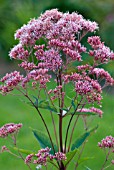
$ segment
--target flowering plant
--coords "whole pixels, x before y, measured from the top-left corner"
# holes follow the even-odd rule
[[[14,147],[18,152],[18,156],[24,160],[30,170],[31,168],[31,164],[37,164],[37,169],[47,165],[48,161],[56,168],[60,170],[66,170],[68,166],[72,161],[75,155],[78,154],[74,169],[78,168],[83,149],[89,136],[97,129],[97,126],[90,129],[88,122],[92,117],[98,116],[101,118],[103,113],[99,106],[101,106],[102,94],[102,89],[110,85],[114,85],[114,80],[107,71],[102,68],[97,68],[100,66],[107,63],[112,60],[114,60],[114,54],[101,40],[99,36],[92,36],[88,37],[86,45],[82,45],[84,37],[89,33],[93,33],[98,29],[98,25],[96,22],[92,22],[83,18],[83,16],[75,12],[71,13],[72,14],[59,12],[57,9],[47,11],[38,18],[30,20],[27,25],[25,25],[16,31],[15,38],[19,40],[19,42],[9,53],[11,59],[19,60],[22,62],[18,65],[25,70],[25,74],[22,75],[17,71],[7,74],[1,79],[0,91],[4,96],[15,89],[23,95],[36,110],[40,117],[45,127],[47,135],[43,132],[38,130],[32,129],[34,135],[42,148],[37,153],[20,149],[17,146],[16,140],[18,131],[22,126],[22,124],[15,124],[13,123],[7,124],[0,128],[0,137],[5,138],[9,136],[12,137]],[[84,124],[84,133],[78,138],[72,142],[74,132],[76,131],[76,126],[79,119],[82,119]],[[44,109],[48,117],[50,113],[54,130],[55,140],[54,141],[46,121],[43,116]],[[1,152],[5,151],[12,153],[6,146],[3,146]],[[55,119],[54,113],[59,120],[56,127]],[[105,147],[102,143],[98,143],[101,148]],[[63,124],[66,120],[66,123],[63,132]],[[23,153],[27,154],[26,158],[24,158]],[[111,148],[114,148],[114,141],[112,146],[111,144]],[[86,60],[88,56],[90,60]],[[31,94],[35,92],[35,96]],[[51,84],[54,87],[50,88]]]

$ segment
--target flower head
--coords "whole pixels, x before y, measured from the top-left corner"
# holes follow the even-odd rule
[[[100,118],[101,116],[102,118],[103,111],[97,108],[93,107],[89,108],[85,108],[79,109],[76,111],[78,112],[89,113],[87,112],[98,114]]]
[[[102,139],[102,141],[98,143],[98,146],[101,148],[110,148],[114,149],[114,137],[110,136],[105,137],[107,138]]]
[[[0,81],[0,83],[1,81],[3,85],[0,86],[0,91],[4,94],[5,94],[11,91],[16,87],[18,86],[21,81],[22,83],[23,77],[24,76],[19,74],[21,73],[17,71],[13,71],[15,72],[7,73]]]
[[[4,138],[11,134],[17,133],[22,126],[22,125],[20,122],[19,124],[9,123],[10,124],[6,124],[0,128],[0,137]]]
[[[46,166],[47,165],[47,161],[49,158],[51,162],[53,159],[57,159],[58,161],[65,160],[67,159],[65,154],[61,152],[57,152],[53,155],[52,155],[49,153],[51,149],[50,150],[47,146],[46,148],[42,149],[39,150],[37,154],[33,155],[35,154],[31,154],[26,157],[25,162],[26,164],[30,163]],[[33,161],[33,157],[37,157],[37,159],[34,159]]]

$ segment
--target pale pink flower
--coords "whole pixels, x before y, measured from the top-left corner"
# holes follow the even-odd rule
[[[75,83],[75,90],[77,93],[78,94],[82,96],[86,96],[85,97],[89,103],[97,101],[99,103],[102,98],[101,95],[102,92],[100,84],[96,81],[95,80],[91,80],[91,81],[86,80],[82,79],[84,80],[77,80],[79,81]]]
[[[47,164],[48,159],[50,159],[51,162],[53,159],[57,159],[58,161],[65,160],[67,159],[65,154],[61,152],[57,152],[53,155],[52,155],[49,153],[51,149],[50,150],[47,146],[46,148],[42,149],[39,150],[37,154],[33,155],[35,154],[31,154],[26,157],[25,162],[27,165],[28,163],[39,164],[44,166],[48,165]],[[34,159],[33,158],[34,156],[38,158]]]
[[[98,36],[93,36],[88,38],[88,42],[92,47],[92,48],[96,49],[100,47],[99,46],[101,43],[100,37]]]
[[[105,85],[114,85],[114,80],[110,75],[108,72],[101,68],[95,68],[92,70],[92,74],[96,74],[97,79],[100,78],[100,79],[104,79],[105,81]]]
[[[101,148],[110,148],[114,149],[114,137],[110,136],[107,136],[107,137],[101,140],[102,141],[98,143],[98,146]]]
[[[88,112],[98,114],[100,118],[101,116],[102,118],[103,111],[99,109],[94,107],[89,107],[91,108],[86,108],[78,109],[77,112],[81,112],[88,113]]]
[[[89,44],[93,47],[91,48],[94,48],[94,50],[90,50],[89,52],[90,56],[94,56],[95,63],[101,63],[99,64],[103,63],[107,63],[111,60],[114,60],[114,52],[110,50],[110,48],[104,45],[104,43],[99,40],[101,39],[97,36],[92,36],[94,37],[89,37],[88,40]]]
[[[0,86],[0,91],[4,94],[5,94],[11,91],[22,82],[23,78],[23,75],[20,75],[20,72],[16,71],[9,73],[7,73],[0,81],[1,82],[4,84]]]
[[[34,155],[35,154],[31,154],[27,156],[25,160],[25,164],[27,164],[32,163],[32,159]]]
[[[11,134],[16,133],[17,133],[22,126],[22,125],[20,122],[19,124],[9,123],[10,124],[6,124],[0,128],[0,137],[4,138],[5,137],[6,137]]]
[[[55,158],[60,161],[62,160],[66,160],[67,159],[65,154],[61,152],[57,152],[56,154],[55,152]]]
[[[22,44],[17,44],[19,45],[14,46],[14,48],[12,48],[9,54],[10,58],[16,59],[19,60],[27,60],[29,56],[29,55],[28,51],[23,48]]]
[[[36,68],[38,68],[33,62],[29,63],[31,62],[24,61],[20,64],[18,64],[18,66],[24,68],[24,70],[28,70],[28,71],[32,70]]]

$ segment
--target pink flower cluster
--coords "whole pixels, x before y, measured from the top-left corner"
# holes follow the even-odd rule
[[[114,166],[114,159],[112,159],[112,154],[114,154],[114,137],[110,136],[106,136],[105,138],[100,141],[102,142],[98,142],[98,145],[100,148],[105,150],[105,155],[106,153],[106,149],[108,151],[107,154],[107,155],[106,159],[109,160],[109,156],[111,155],[111,164],[113,164]]]
[[[57,86],[56,87],[56,88],[52,90],[51,88],[48,92],[49,96],[51,94],[53,94],[53,96],[51,96],[51,100],[53,100],[57,98],[61,98],[61,96],[63,100],[65,93],[66,92],[63,92],[61,93],[62,86],[61,85]]]
[[[20,64],[18,64],[18,66],[24,68],[24,70],[30,71],[31,70],[38,68],[33,62],[30,62],[24,61]]]
[[[50,155],[50,153],[49,153],[51,149],[50,150],[47,146],[47,148],[39,150],[37,154],[33,155],[35,154],[31,154],[27,156],[25,160],[25,164],[31,163],[38,164],[46,166],[47,162],[48,157],[50,160],[57,159],[58,161],[65,160],[66,160],[66,157],[64,153],[58,152],[54,154],[56,155]],[[37,157],[37,159],[33,160],[33,157]]]
[[[11,50],[9,54],[11,59],[12,58],[19,60],[27,60],[29,56],[29,52],[26,50],[24,48],[22,45],[23,44],[19,44],[17,45]]]
[[[48,69],[54,71],[60,68],[62,63],[62,61],[60,57],[59,52],[53,49],[46,50],[45,52],[43,51],[41,56],[41,50],[37,49],[39,50],[35,52],[35,55],[37,59],[43,61],[45,63],[46,63]]]
[[[84,65],[77,66],[78,72],[83,72],[87,70],[91,70],[92,68],[93,67],[88,64],[86,64]]]
[[[65,55],[71,57],[71,59],[81,61],[81,57],[80,53],[85,52],[86,52],[86,48],[80,44],[78,40],[75,39],[75,35],[80,35],[81,37],[81,32],[94,32],[97,28],[98,30],[98,26],[96,22],[92,22],[83,18],[83,16],[76,13],[75,12],[70,14],[68,13],[64,13],[60,12],[56,9],[52,9],[47,11],[43,14],[37,19],[32,19],[28,24],[23,26],[19,29],[16,31],[15,36],[16,39],[19,39],[19,44],[13,48],[9,54],[11,58],[22,60],[27,60],[30,58],[31,54],[31,50],[28,49],[28,46],[33,47],[37,51],[33,54],[35,54],[36,58],[41,60],[45,62],[47,62],[49,68],[53,70],[54,70],[59,67],[60,67],[62,62],[60,54],[59,54],[61,50],[63,51]],[[47,45],[46,49],[44,51],[44,43],[43,45],[39,45],[39,49],[37,48],[38,46],[35,45],[36,41],[40,39],[41,37],[46,41]]]
[[[104,79],[106,81],[105,84],[106,85],[114,85],[114,80],[110,75],[108,72],[101,68],[95,68],[92,70],[92,74],[95,74],[98,80],[99,77],[101,81],[101,79]]]
[[[97,108],[93,107],[89,108],[86,108],[78,109],[77,112],[81,112],[86,113],[88,112],[98,114],[100,118],[101,116],[102,118],[103,111]]]
[[[17,71],[13,71],[15,72],[11,72],[10,74],[7,73],[0,81],[1,82],[4,84],[0,86],[0,90],[3,94],[7,93],[11,91],[17,86],[18,86],[21,81],[22,83],[23,77],[23,76],[19,74],[21,73]]]
[[[40,88],[45,88],[46,87],[46,83],[50,81],[49,80],[51,77],[52,76],[48,74],[48,69],[42,68],[39,69],[33,70],[29,72],[27,76],[24,78],[23,79],[22,83],[22,87],[25,88],[27,83],[31,81],[32,80],[33,80],[32,85],[34,87],[36,87],[38,82],[40,86]]]
[[[11,134],[17,133],[22,126],[22,125],[20,122],[19,124],[9,123],[10,124],[6,124],[0,128],[0,137],[4,138]]]
[[[100,85],[97,80],[92,79],[88,76],[87,75],[85,71],[82,74],[82,75],[78,73],[72,73],[72,75],[62,75],[62,79],[63,79],[65,83],[69,83],[69,81],[72,81],[74,84],[74,86],[76,93],[82,96],[86,96],[85,97],[89,103],[96,101],[98,101],[98,103],[100,102],[102,98],[101,93],[102,93],[102,89]],[[81,67],[80,65],[79,69],[80,71],[84,69],[88,68],[88,64],[87,66],[83,66]]]
[[[88,43],[93,47],[91,48],[95,49],[99,48],[99,46],[101,43],[100,37],[98,36],[93,36],[88,38]]]
[[[114,137],[110,136],[105,137],[107,138],[102,139],[102,141],[98,143],[98,146],[101,148],[110,148],[114,149]]]
[[[104,45],[104,43],[100,41],[100,37],[96,36],[93,36],[88,38],[88,42],[92,47],[94,50],[90,50],[89,53],[90,56],[94,56],[95,64],[97,61],[100,65],[102,63],[106,63],[110,60],[114,60],[114,52],[110,50],[110,48]]]
[[[75,86],[75,90],[77,93],[78,94],[82,96],[86,96],[85,97],[88,101],[90,103],[96,101],[100,102],[102,98],[101,94],[102,92],[101,87],[97,81],[96,80],[92,80],[91,78],[91,81],[85,80],[80,80],[77,82],[76,82]]]

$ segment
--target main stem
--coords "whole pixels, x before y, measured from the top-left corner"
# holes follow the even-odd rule
[[[60,151],[63,152],[63,148],[62,144],[63,146],[62,137],[62,116],[60,114],[59,119],[59,133],[60,145]]]
[[[60,151],[63,152],[63,145],[62,132],[62,117],[63,119],[62,114],[63,110],[62,112],[63,105],[62,94],[62,89],[61,87],[61,91],[60,94],[61,92],[61,97],[59,97],[59,112],[60,110],[59,119],[59,133],[60,147]],[[57,77],[57,84],[62,86],[61,72],[61,70],[59,70],[59,73]]]
[[[59,109],[60,107],[59,112],[60,110],[59,119],[59,134],[60,146],[60,150],[63,154],[64,151],[63,150],[63,141],[62,130],[63,118],[62,113],[63,115],[63,109],[62,111],[64,104],[64,100],[62,92],[63,92],[63,91],[62,87],[60,92],[61,94],[61,96],[59,98]],[[61,69],[60,71],[59,69],[59,73],[57,77],[57,85],[61,85],[62,86]],[[66,168],[61,160],[60,165],[60,170],[66,170]]]
[[[66,168],[62,162],[61,160],[60,169],[58,170],[66,170]]]

